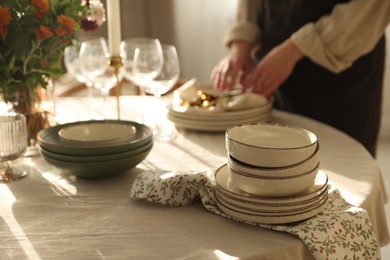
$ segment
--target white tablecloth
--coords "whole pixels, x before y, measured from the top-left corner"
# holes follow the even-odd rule
[[[27,158],[17,161],[30,169],[30,174],[23,179],[13,183],[0,185],[0,259],[310,259],[312,256],[300,240],[292,235],[254,227],[225,219],[209,212],[199,203],[184,207],[168,207],[131,199],[129,195],[130,188],[136,175],[146,169],[157,170],[200,170],[215,169],[227,162],[224,133],[204,133],[180,130],[176,138],[169,142],[156,141],[152,151],[145,161],[129,172],[110,178],[91,180],[77,179],[46,163],[42,157]],[[344,198],[350,203],[368,211],[379,241],[383,245],[389,243],[389,235],[384,208],[387,198],[381,174],[376,162],[360,144],[344,134],[328,126],[306,118],[286,113],[275,111],[273,115],[273,121],[301,126],[315,133],[319,138],[321,167],[328,173],[331,184],[339,189]],[[64,98],[57,101],[57,112],[59,123],[83,119],[86,113],[85,100],[70,98]],[[127,120],[136,120],[144,110],[156,108],[151,98],[130,96],[121,98],[121,118]],[[114,100],[110,100],[110,110],[114,115],[116,110]],[[97,104],[96,108],[105,109],[101,104]]]

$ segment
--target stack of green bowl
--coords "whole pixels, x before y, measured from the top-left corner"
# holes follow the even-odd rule
[[[125,172],[133,168],[145,159],[152,149],[153,143],[153,134],[150,128],[142,124],[133,121],[113,120],[92,120],[71,123],[54,126],[43,130],[38,134],[38,143],[40,146],[41,153],[47,162],[66,171],[80,178],[99,178],[117,175]]]

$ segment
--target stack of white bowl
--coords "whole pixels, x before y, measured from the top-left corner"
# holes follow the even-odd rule
[[[145,125],[130,121],[116,120],[91,120],[59,125],[42,130],[38,135],[38,141],[41,152],[46,161],[80,178],[98,178],[112,176],[123,173],[132,168],[144,160],[151,150],[153,145],[153,135],[151,129]]]
[[[221,209],[232,216],[243,220],[271,224],[286,223],[300,221],[309,218],[323,210],[328,197],[327,186],[327,174],[320,168],[319,157],[319,145],[316,135],[308,130],[293,126],[262,123],[239,125],[231,127],[226,131],[226,143],[228,154],[228,163],[217,170],[215,176],[217,202]]]

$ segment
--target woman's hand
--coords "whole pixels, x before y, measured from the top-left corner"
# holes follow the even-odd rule
[[[237,83],[242,83],[246,78],[252,69],[252,63],[251,54],[252,46],[250,43],[239,41],[231,42],[229,54],[216,65],[212,71],[211,75],[211,79],[213,83],[214,88],[221,90],[232,90]]]
[[[272,49],[258,64],[244,83],[245,88],[252,88],[252,91],[265,96],[269,96],[273,94],[276,90],[291,74],[294,69],[297,62],[304,57],[303,53],[298,49],[290,39],[289,39]]]

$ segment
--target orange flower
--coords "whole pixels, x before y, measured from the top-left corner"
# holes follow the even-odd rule
[[[73,18],[63,15],[61,15],[57,17],[57,22],[61,25],[67,29],[68,33],[68,34],[72,34],[74,29],[77,25],[77,23]]]
[[[52,37],[53,35],[52,31],[47,26],[41,25],[40,26],[40,27],[38,31],[37,32],[37,37],[39,41],[43,41],[44,39]]]
[[[31,0],[31,2],[36,8],[37,9],[42,12],[46,11],[48,9],[49,5],[47,0]]]
[[[48,27],[44,25],[40,25],[40,30],[45,36],[45,38],[49,38],[49,37],[53,36],[53,34],[49,27]]]
[[[60,37],[65,35],[67,34],[67,30],[65,30],[65,29],[61,27],[58,27],[54,29],[55,34]]]
[[[0,6],[0,35],[5,36],[6,36],[8,32],[8,28],[7,26],[11,20],[12,18],[11,14],[9,10],[9,8]]]
[[[37,11],[35,15],[37,19],[42,20],[44,18],[45,14],[45,12],[41,11]]]

